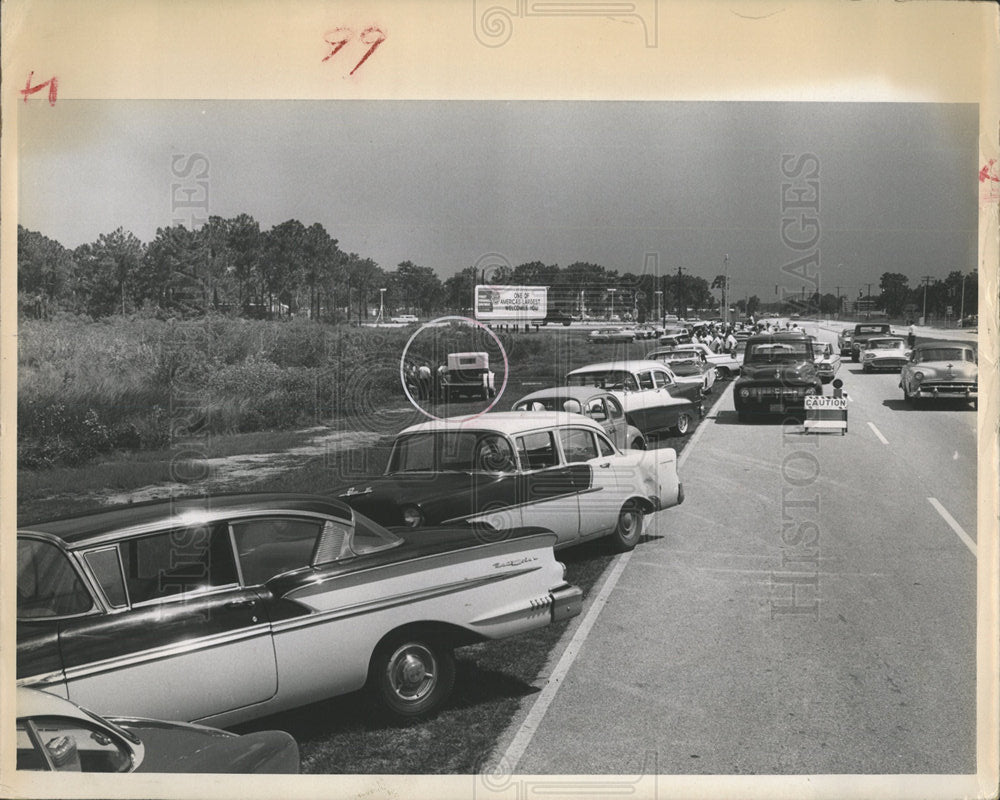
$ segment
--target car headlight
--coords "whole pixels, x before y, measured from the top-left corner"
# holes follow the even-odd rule
[[[749,389],[743,387],[740,391],[740,396],[744,398],[745,398],[749,397],[750,393]]]
[[[805,388],[804,393],[806,395],[815,395],[816,393],[816,388],[812,386],[810,386]]]
[[[413,528],[418,527],[424,523],[423,515],[419,508],[413,505],[402,508],[402,515],[404,524]]]
[[[863,355],[864,360],[870,360],[874,359],[875,355],[874,353],[868,352]]]

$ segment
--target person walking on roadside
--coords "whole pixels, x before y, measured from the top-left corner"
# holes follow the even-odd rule
[[[909,348],[912,349],[915,345],[915,330],[912,324],[909,327],[908,335],[907,339]]]

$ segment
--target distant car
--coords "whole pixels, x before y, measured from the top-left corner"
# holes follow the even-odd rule
[[[17,684],[57,692],[73,701],[114,716],[137,715],[227,726],[366,687],[386,712],[404,720],[434,713],[450,695],[455,675],[452,651],[456,646],[528,632],[580,612],[581,590],[566,583],[553,553],[555,538],[549,530],[515,524],[500,537],[477,537],[469,525],[433,526],[420,533],[390,531],[335,499],[311,495],[273,493],[213,496],[139,503],[23,527],[17,538]]]
[[[812,341],[809,337],[800,333],[757,334],[748,340],[741,373],[734,386],[734,403],[739,420],[746,421],[752,413],[774,414],[803,409],[807,395],[823,395],[822,382],[816,367]]]
[[[669,348],[676,352],[689,352],[701,355],[707,363],[715,367],[719,379],[725,380],[739,374],[741,367],[739,361],[729,353],[724,351],[716,353],[708,345],[698,342],[688,342],[675,345]],[[659,356],[650,354],[646,356],[656,358]],[[659,353],[660,349],[652,352]]]
[[[566,380],[568,386],[587,386],[608,390],[621,401],[627,420],[645,434],[669,430],[685,435],[693,429],[694,422],[703,415],[703,403],[702,380],[695,378],[681,378],[675,375],[662,363],[650,360],[596,363],[579,368],[567,373]]]
[[[619,326],[614,328],[604,328],[596,329],[590,333],[589,337],[590,341],[597,343],[630,342],[634,341],[636,334],[632,331]]]
[[[408,314],[403,314],[391,318],[391,323],[404,324],[417,324],[419,321],[418,317]]]
[[[447,354],[446,370],[442,373],[440,381],[440,391],[445,401],[453,401],[462,396],[471,396],[483,399],[488,399],[496,394],[494,372],[490,369],[489,356],[487,352],[463,352]]]
[[[903,391],[904,399],[916,407],[925,400],[954,399],[969,401],[977,408],[978,402],[978,360],[976,350],[970,343],[955,341],[933,341],[916,344],[907,363],[902,367],[899,386]]]
[[[672,347],[691,342],[691,335],[685,330],[666,330],[658,339],[658,344],[664,347]]]
[[[653,324],[643,323],[636,326],[635,331],[636,339],[652,339],[657,337],[657,329]]]
[[[104,718],[69,701],[46,692],[18,687],[16,694],[16,766],[17,770],[92,773],[244,773],[291,774],[299,772],[299,752],[294,738],[284,731],[272,730],[240,735],[200,725],[135,718]]]
[[[549,309],[540,325],[546,325],[550,323],[556,324],[560,324],[564,326],[569,326],[573,321],[573,317],[569,314],[556,309]]]
[[[384,475],[360,481],[336,492],[342,500],[386,525],[409,525],[411,540],[435,542],[433,525],[465,522],[482,529],[482,538],[504,541],[517,526],[539,526],[555,532],[557,549],[604,536],[616,550],[631,550],[640,539],[644,515],[683,502],[683,490],[677,476],[675,449],[619,451],[609,439],[600,424],[580,414],[542,411],[488,413],[471,420],[458,418],[430,421],[406,428],[395,438]],[[530,561],[514,549],[508,564],[515,568]],[[477,613],[474,619],[503,621],[506,615],[490,617]],[[462,601],[447,594],[442,601],[451,607]]]
[[[713,389],[717,375],[716,367],[708,363],[703,354],[684,349],[670,348],[660,348],[646,354],[646,359],[659,361],[669,367],[675,376],[684,377],[700,376],[703,382],[702,388],[703,394],[710,394]]]
[[[864,343],[871,338],[887,337],[892,335],[891,327],[889,323],[858,323],[855,326],[851,339],[851,357],[853,362],[859,362],[861,357],[861,353]]]
[[[646,440],[642,433],[635,427],[627,423],[621,402],[610,392],[597,391],[589,387],[560,386],[536,391],[523,397],[513,404],[512,411],[561,411],[584,414],[600,424],[608,436],[619,449],[646,449]]]
[[[841,356],[851,356],[851,347],[854,331],[853,327],[841,329],[837,339],[839,351]]]
[[[878,338],[872,337],[864,343],[861,355],[862,371],[867,373],[879,370],[901,370],[909,359],[910,351],[904,339],[900,337],[892,337]]]
[[[814,341],[814,348],[815,354],[814,358],[818,374],[823,383],[829,383],[834,379],[841,366],[842,360],[840,354],[834,350],[834,346],[829,343],[822,344]]]
[[[978,315],[970,315],[965,317],[961,321],[961,327],[968,327],[973,328],[978,327]]]

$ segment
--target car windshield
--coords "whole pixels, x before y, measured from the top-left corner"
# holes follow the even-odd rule
[[[537,397],[518,402],[514,407],[514,411],[565,411],[573,413],[583,413],[583,406],[577,398],[555,395],[551,396]]]
[[[975,361],[973,354],[971,349],[963,348],[955,348],[942,347],[938,348],[930,348],[918,350],[915,355],[915,362],[922,362],[945,361],[947,362],[966,361]]]
[[[466,472],[513,472],[515,468],[513,448],[505,436],[494,431],[449,431],[423,432],[401,436],[396,440],[386,473],[439,471]]]
[[[758,342],[749,344],[745,358],[746,363],[779,363],[800,361],[804,359],[809,360],[813,358],[809,342],[804,341],[791,341],[787,342]]]
[[[590,386],[609,389],[623,389],[634,391],[639,389],[635,378],[630,372],[622,370],[599,370],[575,373],[568,376],[567,383],[571,386]]]
[[[888,326],[882,325],[862,325],[856,327],[855,333],[859,334],[874,333],[885,333],[889,332]]]

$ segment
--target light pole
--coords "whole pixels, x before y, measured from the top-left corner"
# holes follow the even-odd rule
[[[661,299],[663,294],[662,290],[655,290],[654,294],[656,298],[657,310],[657,317],[663,326],[663,320],[661,310]]]
[[[382,323],[384,320],[383,316],[384,308],[384,295],[386,291],[386,288],[380,288],[380,304],[377,322]]]
[[[960,328],[962,326],[962,322],[964,318],[964,303],[965,285],[965,281],[967,276],[963,273],[962,282],[960,312],[958,320]]]
[[[723,323],[728,326],[729,318],[728,294],[729,282],[728,269],[729,255],[725,253],[724,260],[724,281],[722,293],[723,305]]]
[[[614,295],[617,290],[614,288],[608,288],[607,291],[610,295],[610,310],[609,321],[612,321],[614,316]]]

